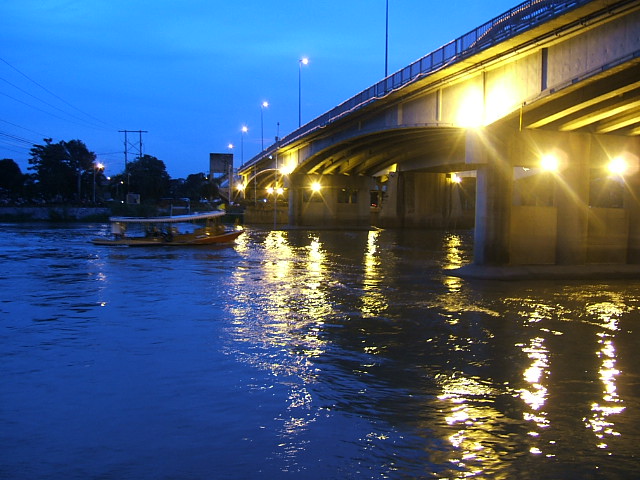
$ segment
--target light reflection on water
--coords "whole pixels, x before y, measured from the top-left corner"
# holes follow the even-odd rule
[[[470,233],[371,231],[367,232],[249,231],[231,248],[165,249],[111,249],[91,246],[87,241],[94,233],[77,226],[5,226],[5,241],[0,253],[1,375],[5,379],[0,398],[0,478],[30,478],[336,478],[617,478],[635,472],[640,400],[637,327],[640,283],[514,282],[470,282],[445,273],[470,261]]]
[[[601,347],[596,353],[601,363],[598,373],[603,388],[601,401],[592,403],[592,413],[586,420],[587,428],[592,429],[599,442],[597,446],[603,449],[608,448],[607,439],[613,436],[620,436],[619,432],[615,430],[614,415],[620,414],[625,410],[624,403],[617,393],[616,380],[620,372],[616,367],[616,360],[615,335],[618,331],[618,318],[629,309],[619,298],[610,301],[593,304],[587,307],[588,312],[595,315],[602,323],[603,330],[597,333],[598,343]]]

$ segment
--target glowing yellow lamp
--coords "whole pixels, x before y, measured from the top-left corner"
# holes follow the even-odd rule
[[[615,157],[608,163],[607,167],[610,173],[616,175],[622,175],[628,170],[628,165],[624,158],[620,157]]]
[[[547,154],[541,158],[540,163],[541,168],[547,171],[557,171],[559,167],[559,160],[555,155]]]

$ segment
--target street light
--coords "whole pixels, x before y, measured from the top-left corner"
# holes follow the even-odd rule
[[[278,197],[284,194],[284,188],[278,185],[276,180],[273,187],[269,186],[266,190],[268,195],[273,195],[274,224],[274,231],[277,227],[277,214],[278,210],[277,209]]]
[[[389,17],[389,0],[386,0],[386,19],[385,42],[385,79],[388,75],[388,51]]]
[[[236,187],[236,188],[238,192],[242,192],[242,197],[244,200],[245,196],[245,193],[246,185],[243,183],[238,183]]]
[[[315,193],[319,193],[322,188],[322,186],[319,181],[314,181],[310,186],[311,190]]]
[[[228,197],[229,205],[233,204],[232,203],[232,190],[233,168],[234,168],[233,161],[233,153],[231,153],[231,158],[229,164],[229,171],[227,172],[228,176]],[[231,151],[233,150],[234,146],[231,142],[226,147]],[[213,179],[213,175],[211,175],[210,180],[212,183]]]
[[[241,163],[243,166],[244,162],[244,150],[243,146],[244,142],[244,134],[248,132],[248,127],[245,125],[244,124],[241,128]]]
[[[623,157],[619,156],[611,159],[607,166],[608,171],[613,175],[617,175],[622,176],[628,169],[628,165],[626,161]]]
[[[540,160],[540,164],[541,168],[545,171],[552,172],[556,172],[559,168],[559,160],[557,156],[553,154],[545,154]]]
[[[93,164],[93,202],[95,205],[96,201],[96,170],[100,170],[104,169],[104,164],[103,164],[99,162]]]
[[[243,154],[244,148],[243,146],[244,142],[244,136],[248,131],[248,127],[244,124],[241,129],[241,161],[243,166],[244,164],[244,152]],[[254,202],[257,207],[257,179],[255,178],[255,174],[257,174],[257,165],[255,165],[254,168]]]
[[[264,139],[263,120],[263,110],[269,106],[269,104],[267,101],[263,101],[261,105],[261,147],[263,152],[264,150]]]
[[[304,57],[299,60],[299,128],[301,125],[301,77],[302,65],[306,65],[309,63],[309,59],[305,57]]]

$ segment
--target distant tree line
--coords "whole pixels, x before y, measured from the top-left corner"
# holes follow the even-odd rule
[[[188,198],[194,202],[203,199],[212,200],[218,197],[218,184],[209,180],[204,173],[191,174],[185,179],[171,179],[162,160],[150,155],[143,155],[128,163],[124,172],[111,177],[106,177],[102,166],[96,162],[96,155],[80,140],[61,141],[53,144],[52,139],[44,139],[43,144],[33,146],[30,151],[29,166],[30,173],[23,173],[13,159],[0,159],[0,200],[6,204],[34,203],[47,204],[57,203],[76,204],[86,204],[103,203],[107,201],[124,201],[128,193],[138,193],[143,203],[156,203],[162,198]]]

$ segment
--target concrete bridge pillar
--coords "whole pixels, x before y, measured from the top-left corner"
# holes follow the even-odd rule
[[[474,258],[476,265],[538,264],[572,265],[640,263],[640,175],[638,168],[640,140],[633,138],[547,131],[517,130],[494,126],[480,132],[467,132],[466,162],[477,166],[476,214]],[[624,159],[629,169],[620,175],[608,171],[610,161],[617,158]],[[546,156],[556,159],[557,168],[547,172],[540,161]]]
[[[556,152],[561,152],[558,176],[559,180],[556,184],[557,228],[556,257],[556,264],[563,265],[581,265],[586,263],[587,257],[589,217],[589,188],[590,180],[591,136],[583,134],[573,134],[554,133],[552,142],[551,135],[546,145],[555,145]]]
[[[289,224],[299,226],[319,226],[340,227],[369,226],[371,219],[370,193],[373,185],[373,178],[365,176],[292,174],[289,179]]]
[[[637,173],[629,179],[628,185],[628,189],[625,196],[625,203],[628,207],[629,215],[628,259],[628,263],[636,264],[640,264],[640,173]]]
[[[474,238],[474,260],[476,264],[487,265],[500,265],[509,263],[510,239],[510,224],[513,172],[513,168],[509,159],[508,145],[505,140],[509,135],[497,135],[487,129],[479,132],[467,132],[467,162],[479,164],[477,171],[476,198],[476,212]]]
[[[403,210],[402,206],[404,202],[403,187],[403,182],[399,172],[391,172],[388,177],[387,184],[387,189],[383,198],[378,219],[380,226],[391,228],[403,227]]]
[[[476,218],[474,254],[475,264],[500,265],[525,262],[539,263],[540,259],[550,263],[573,265],[585,264],[587,258],[589,215],[589,194],[591,146],[591,135],[568,134],[553,132],[523,132],[505,127],[498,128],[494,127],[478,132],[469,132],[467,140],[467,162],[479,164],[477,172]],[[555,182],[555,204],[556,218],[550,226],[544,220],[541,207],[532,207],[528,212],[530,217],[514,225],[513,204],[514,167],[539,168],[540,160],[545,151],[556,154],[560,163]],[[528,234],[518,231],[518,225],[531,230]],[[548,244],[556,245],[554,250],[548,251]],[[523,249],[530,251],[525,255],[521,254]],[[543,222],[539,225],[530,225],[537,221]],[[539,232],[547,228],[550,232]],[[516,238],[520,244],[513,244]],[[556,238],[548,239],[549,234]]]
[[[627,263],[640,264],[640,138],[635,137],[627,139],[624,151],[631,165],[631,170],[626,182],[626,188],[624,200],[625,209],[627,209],[629,216],[628,247],[628,252]]]

